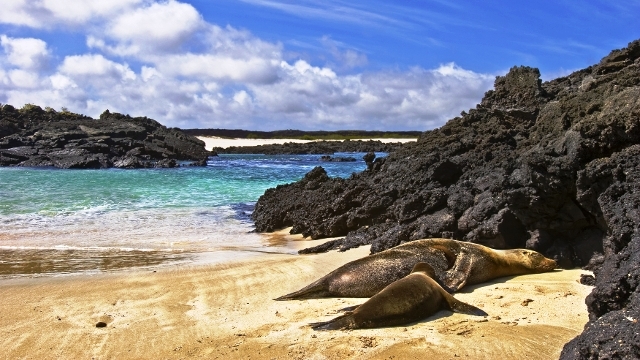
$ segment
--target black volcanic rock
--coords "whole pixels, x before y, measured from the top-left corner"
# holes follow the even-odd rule
[[[586,300],[591,321],[585,326],[584,332],[565,346],[561,355],[562,359],[590,358],[633,359],[640,359],[640,261],[640,145],[634,145],[610,157],[593,161],[580,173],[581,195],[587,201],[593,201],[592,206],[604,217],[608,230],[603,244],[605,256],[602,264],[594,268],[595,280],[595,288]]]
[[[356,162],[357,160],[356,158],[352,157],[333,157],[328,155],[325,155],[321,156],[320,161],[325,162]]]
[[[19,110],[10,105],[0,107],[0,166],[51,166],[68,169],[107,168],[113,167],[130,168],[157,167],[176,167],[179,160],[189,160],[206,165],[206,158],[211,154],[205,150],[203,142],[176,129],[169,129],[155,121],[144,117],[134,117],[105,111],[98,120],[67,112],[45,111],[34,105],[28,105]]]
[[[315,238],[346,236],[304,252],[343,250],[371,243],[371,252],[375,253],[405,242],[427,237],[449,237],[501,248],[526,247],[540,251],[566,268],[585,266],[594,270],[596,286],[587,300],[590,318],[583,334],[567,345],[561,356],[566,359],[585,358],[640,359],[639,320],[640,244],[640,149],[640,41],[633,41],[627,48],[614,51],[598,64],[552,81],[541,83],[539,70],[527,67],[513,67],[506,76],[496,78],[494,90],[488,91],[480,104],[436,130],[425,132],[416,143],[400,147],[383,159],[367,158],[368,170],[347,180],[322,177],[314,182],[306,178],[299,182],[268,190],[259,200],[253,215],[258,232],[293,226],[292,232]]]

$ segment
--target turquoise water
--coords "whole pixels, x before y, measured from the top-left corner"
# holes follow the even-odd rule
[[[224,260],[226,255],[233,257],[239,253],[258,252],[293,252],[285,247],[280,248],[265,244],[265,237],[254,233],[250,215],[254,204],[267,188],[298,180],[315,166],[323,166],[331,177],[347,177],[366,168],[361,154],[335,154],[339,156],[355,156],[358,162],[332,163],[319,162],[319,155],[224,155],[210,158],[207,167],[193,168],[122,170],[79,170],[0,168],[0,277],[102,271],[125,268]]]

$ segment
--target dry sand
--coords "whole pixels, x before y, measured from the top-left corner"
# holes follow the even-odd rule
[[[197,138],[205,142],[205,149],[210,150],[215,147],[220,147],[225,148],[233,146],[252,146],[274,144],[283,144],[288,142],[301,143],[306,143],[314,141],[312,140],[288,139],[234,139],[215,137],[205,137],[199,136]],[[382,138],[384,139],[360,139],[364,141],[369,140],[378,140],[384,143],[402,142],[403,143],[415,141],[417,140],[404,138],[394,139]]]
[[[129,359],[201,358],[220,359],[421,359],[427,358],[444,359],[550,359],[557,358],[564,344],[582,331],[588,315],[583,300],[592,289],[577,282],[582,270],[558,271],[543,274],[512,277],[465,289],[454,297],[484,309],[490,316],[485,318],[442,311],[419,323],[404,327],[348,331],[314,332],[306,324],[335,317],[337,309],[361,303],[366,299],[325,299],[279,302],[270,299],[298,289],[342,264],[368,254],[367,247],[341,253],[335,252],[307,256],[274,254],[266,254],[260,258],[224,264],[96,275],[84,275],[50,278],[0,280],[0,357],[8,359],[30,358],[35,359]],[[297,247],[305,247],[309,243],[281,232],[270,235],[272,242],[288,242]],[[106,322],[106,327],[96,328],[99,321]]]

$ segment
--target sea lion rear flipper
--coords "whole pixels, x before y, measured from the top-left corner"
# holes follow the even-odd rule
[[[317,281],[299,290],[286,295],[284,295],[273,300],[279,301],[295,300],[326,297],[330,295],[321,281]]]
[[[451,296],[446,299],[452,311],[469,315],[482,316],[489,316],[486,312],[472,305],[465,303],[454,298]]]
[[[338,310],[338,312],[349,312],[353,311],[361,305],[354,305],[352,306],[346,307]]]
[[[444,284],[447,291],[451,293],[456,291],[463,287],[466,283],[469,277],[473,262],[473,257],[468,254],[464,251],[461,251],[458,255],[455,264],[452,269],[448,270],[445,274]]]
[[[336,330],[345,329],[349,328],[352,322],[352,312],[348,312],[344,314],[328,321],[311,323],[309,325],[312,329],[317,331],[328,330]]]

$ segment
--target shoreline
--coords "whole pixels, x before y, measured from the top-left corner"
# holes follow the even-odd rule
[[[307,143],[320,141],[322,140],[281,139],[243,139],[235,138],[233,139],[209,136],[196,136],[196,138],[205,142],[205,149],[209,151],[216,147],[226,148],[236,146],[252,146],[276,144],[283,144],[288,142],[299,143]],[[400,142],[404,143],[417,141],[417,139],[407,138],[373,138],[369,139],[363,139],[351,140],[356,141],[360,140],[365,141],[371,140],[378,141],[385,143],[393,143]],[[329,141],[343,141],[341,140],[326,140]]]
[[[487,319],[442,311],[419,323],[403,327],[346,331],[314,332],[306,324],[332,318],[340,308],[361,303],[366,299],[316,299],[301,301],[276,302],[273,298],[298,289],[343,264],[369,254],[368,246],[343,252],[332,252],[314,255],[267,254],[225,263],[63,277],[0,279],[0,293],[3,303],[0,319],[0,339],[6,358],[69,358],[73,357],[118,358],[319,358],[423,358],[430,355],[437,358],[519,358],[540,359],[557,358],[564,344],[580,333],[588,319],[584,298],[592,289],[577,282],[583,270],[576,269],[505,278],[464,289],[454,297],[475,305],[489,313]],[[319,243],[280,231],[265,235],[273,241],[296,249]],[[98,321],[106,322],[107,327],[95,328]]]

